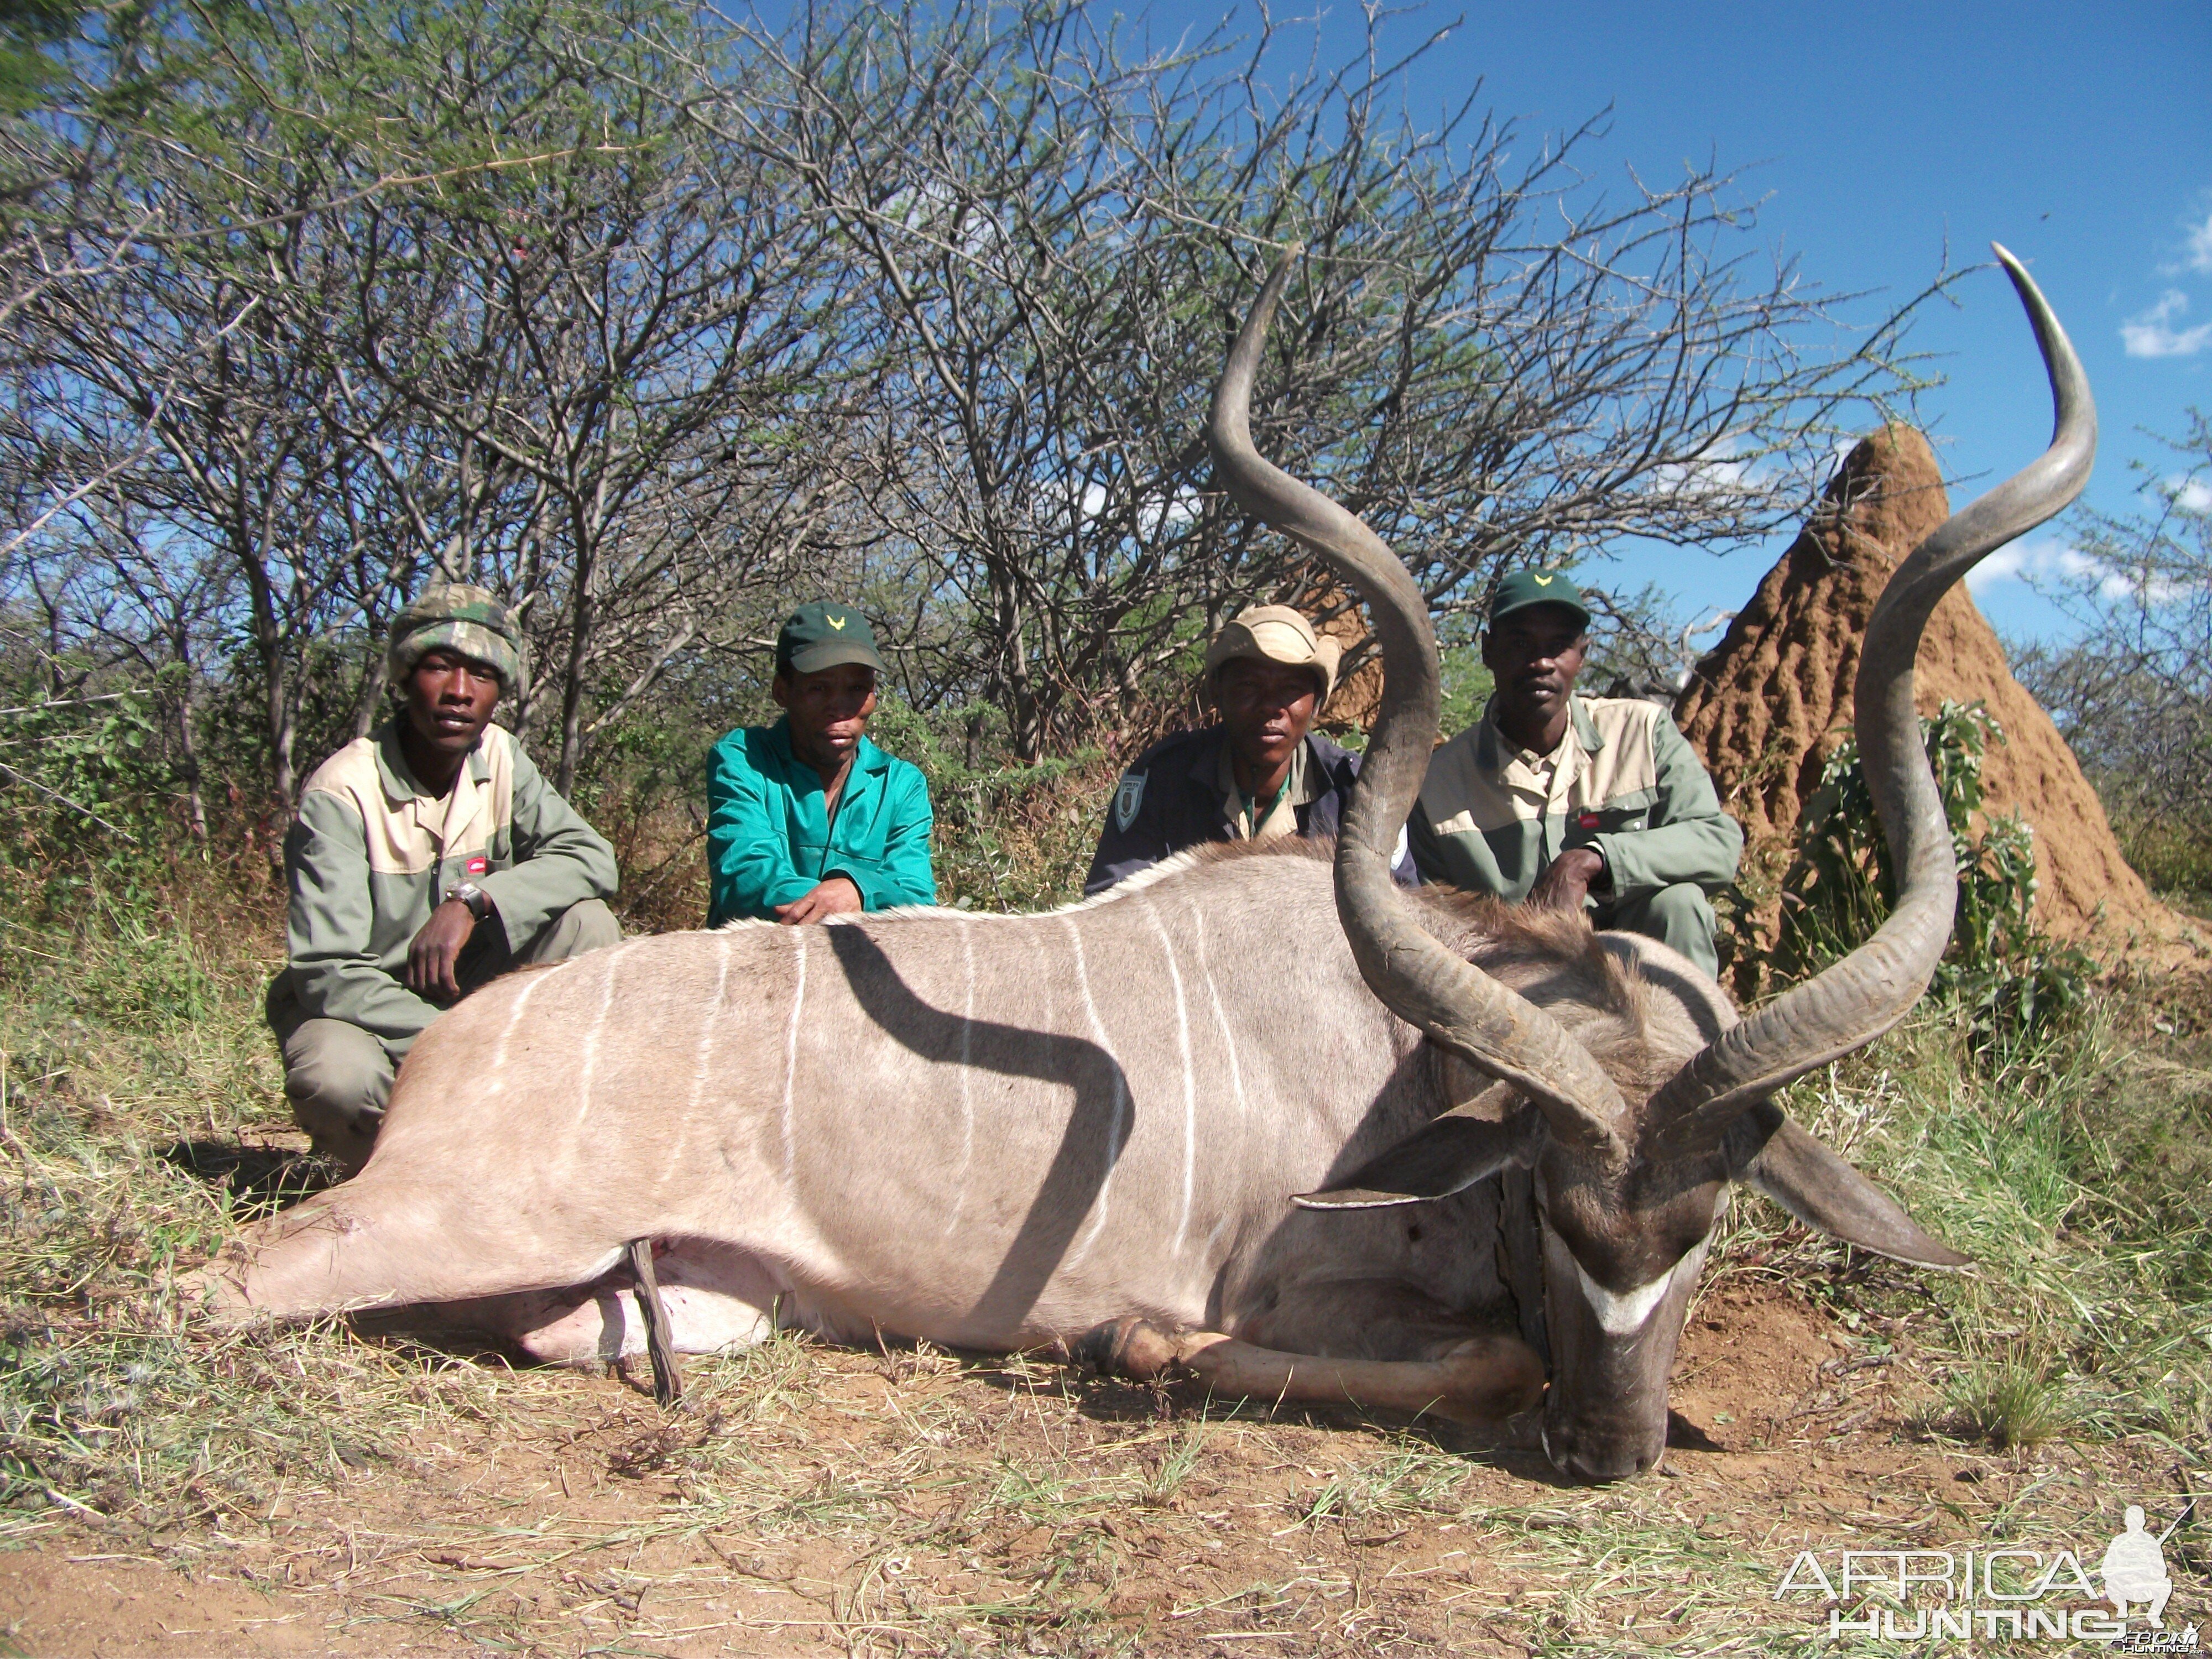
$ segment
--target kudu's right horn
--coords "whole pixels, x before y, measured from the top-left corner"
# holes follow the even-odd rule
[[[1269,324],[1301,249],[1293,247],[1274,268],[1243,324],[1212,398],[1206,433],[1218,479],[1241,507],[1316,553],[1366,600],[1382,651],[1384,682],[1378,717],[1345,819],[1334,866],[1339,916],[1364,981],[1387,1007],[1480,1070],[1511,1085],[1539,1105],[1556,1136],[1616,1159],[1627,1157],[1625,1104],[1616,1086],[1588,1052],[1544,1012],[1447,949],[1423,928],[1390,878],[1390,854],[1423,781],[1439,722],[1440,684],[1437,651],[1425,600],[1401,562],[1362,520],[1260,456],[1249,433],[1250,397]]]
[[[1674,1153],[1711,1144],[1746,1109],[1797,1077],[1868,1045],[1894,1024],[1919,1000],[1949,939],[1957,897],[1952,839],[1924,747],[1915,706],[1914,665],[1923,629],[1938,600],[1981,558],[2062,511],[2085,485],[2096,448],[2096,417],[2086,375],[2069,342],[2033,280],[2006,248],[1992,245],[2028,313],[2045,361],[2055,404],[2054,435],[2046,452],[2029,466],[1952,516],[1919,544],[1890,578],[1869,621],[1855,687],[1855,723],[1865,775],[1901,884],[1891,915],[1870,939],[1819,975],[1759,1008],[1692,1059],[1653,1097],[1643,1118],[1655,1151]]]

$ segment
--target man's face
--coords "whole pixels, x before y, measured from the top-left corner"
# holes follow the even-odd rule
[[[1234,658],[1222,665],[1216,677],[1217,696],[1224,725],[1235,753],[1254,773],[1267,774],[1285,763],[1308,731],[1318,699],[1318,689],[1312,670],[1268,661]]]
[[[841,769],[854,753],[877,701],[875,670],[863,664],[841,664],[811,673],[781,672],[773,680],[771,692],[777,703],[787,711],[792,746],[795,756],[821,771]]]
[[[501,690],[500,677],[490,665],[446,647],[434,647],[423,653],[403,684],[404,713],[409,726],[419,742],[436,756],[451,761],[473,750],[492,715]]]
[[[1586,624],[1565,606],[1541,604],[1522,608],[1493,623],[1483,642],[1482,658],[1494,677],[1501,722],[1508,726],[1547,725],[1564,709],[1583,663],[1587,647]]]

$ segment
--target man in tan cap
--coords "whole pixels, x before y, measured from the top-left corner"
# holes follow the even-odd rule
[[[1122,777],[1113,795],[1085,890],[1093,895],[1184,848],[1206,842],[1336,835],[1359,758],[1308,728],[1332,689],[1341,649],[1334,640],[1319,638],[1304,616],[1285,605],[1249,607],[1222,628],[1209,646],[1205,660],[1205,690],[1221,717],[1215,726],[1170,737],[1146,751]],[[1401,837],[1396,873],[1409,884],[1416,879]]]

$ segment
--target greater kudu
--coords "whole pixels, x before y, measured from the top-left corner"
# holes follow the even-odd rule
[[[2057,437],[2042,460],[1949,520],[1899,568],[1870,626],[1856,690],[1860,744],[1904,881],[1893,916],[1867,945],[1746,1019],[1689,963],[1653,942],[1435,890],[1403,893],[1387,870],[1438,724],[1437,655],[1423,603],[1401,564],[1359,520],[1257,456],[1247,418],[1262,341],[1291,264],[1273,274],[1231,351],[1207,424],[1220,480],[1249,511],[1313,549],[1364,595],[1384,653],[1382,712],[1331,872],[1309,848],[1182,857],[1073,909],[1019,918],[912,910],[789,930],[758,924],[648,939],[492,984],[437,1021],[409,1056],[367,1169],[229,1245],[198,1282],[227,1316],[423,1303],[506,1332],[538,1357],[587,1359],[642,1345],[635,1293],[609,1277],[632,1240],[653,1238],[679,1346],[699,1352],[755,1340],[778,1322],[853,1340],[885,1334],[1000,1351],[1062,1342],[1142,1371],[1181,1360],[1222,1392],[1364,1403],[1495,1419],[1535,1401],[1542,1369],[1510,1328],[1549,1336],[1542,1443],[1561,1470],[1604,1480],[1649,1468],[1664,1444],[1667,1374],[1705,1248],[1731,1181],[1755,1186],[1808,1224],[1897,1259],[1940,1267],[1964,1263],[1770,1102],[1784,1083],[1874,1040],[1918,999],[1948,938],[1956,877],[1913,708],[1912,659],[1931,606],[1976,559],[2057,511],[2080,489],[2094,449],[2094,415],[2078,362],[2030,280],[1999,250],[2037,328],[2059,407]],[[1532,1171],[1534,1214],[1514,1210],[1498,1174]]]

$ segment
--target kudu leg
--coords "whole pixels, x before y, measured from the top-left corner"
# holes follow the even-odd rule
[[[1097,1328],[1070,1346],[1072,1356],[1110,1373],[1148,1382],[1182,1367],[1218,1395],[1289,1404],[1388,1409],[1469,1424],[1495,1425],[1538,1403],[1544,1387],[1544,1370],[1534,1351],[1515,1336],[1476,1335],[1437,1360],[1407,1361],[1328,1359],[1258,1347],[1214,1332],[1170,1334],[1139,1318],[1125,1318]]]
[[[299,1318],[379,1306],[458,1302],[594,1279],[616,1264],[623,1242],[577,1237],[548,1237],[535,1217],[515,1216],[492,1204],[464,1205],[428,1193],[421,1184],[378,1180],[374,1170],[249,1229],[199,1270],[179,1280],[185,1307],[234,1324],[258,1316]]]

